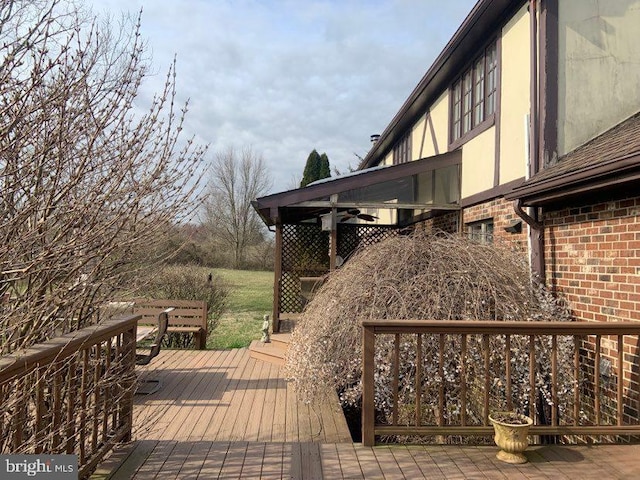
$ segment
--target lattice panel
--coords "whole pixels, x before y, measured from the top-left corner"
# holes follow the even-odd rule
[[[282,232],[283,237],[282,246],[282,274],[279,284],[280,296],[279,313],[301,313],[303,306],[300,288],[300,277],[312,277],[321,276],[329,272],[329,232],[323,231],[319,225],[313,224],[302,224],[298,225],[283,225]],[[339,224],[338,229],[338,255],[347,260],[356,250],[373,244],[392,236],[397,235],[397,231],[394,227],[356,224]]]
[[[372,245],[390,237],[397,235],[398,230],[391,226],[364,225],[362,224],[340,224],[338,227],[338,255],[347,260],[357,249],[366,247]]]
[[[283,225],[282,258],[282,276],[280,280],[280,313],[299,313],[302,309],[300,290],[300,277],[310,277],[321,276],[329,272],[329,232],[323,231],[319,225],[313,224],[301,224],[297,225]]]

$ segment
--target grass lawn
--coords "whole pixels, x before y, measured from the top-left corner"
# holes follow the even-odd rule
[[[230,291],[228,301],[228,310],[222,317],[217,327],[209,337],[207,348],[214,349],[240,348],[248,346],[252,340],[260,338],[263,319],[264,314],[271,315],[273,300],[273,272],[220,269],[214,269],[213,273],[223,279],[229,285]]]

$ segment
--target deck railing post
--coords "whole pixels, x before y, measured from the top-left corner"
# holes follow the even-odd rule
[[[375,334],[373,328],[363,326],[363,350],[362,381],[362,442],[364,446],[371,446],[375,445],[375,430],[374,379]]]
[[[129,359],[125,364],[127,369],[125,373],[126,380],[121,419],[121,423],[126,424],[126,432],[122,441],[127,442],[131,441],[132,436],[133,414],[133,398],[135,391],[135,382],[136,382],[134,370],[135,362],[135,348],[136,326],[134,328],[123,332],[123,338],[122,345],[124,349],[124,357]]]
[[[535,420],[529,434],[533,436],[549,435],[579,437],[603,436],[621,438],[640,435],[640,424],[625,409],[625,403],[630,401],[625,392],[625,373],[631,379],[632,372],[624,369],[625,361],[632,362],[635,351],[625,353],[626,336],[640,337],[640,322],[467,321],[400,320],[362,320],[362,441],[364,446],[374,446],[376,436],[458,436],[462,435],[489,436],[494,431],[487,421],[490,408],[499,408],[506,393],[508,409],[514,408],[513,395],[519,392],[521,402],[529,407],[528,414]],[[430,346],[430,357],[422,358],[424,352],[418,339],[414,359],[409,359],[416,368],[401,381],[413,382],[411,392],[406,393],[405,404],[416,409],[415,425],[406,424],[412,408],[405,408],[403,418],[399,418],[399,339],[401,335],[432,336],[440,341]],[[377,335],[392,336],[394,350],[391,357],[393,378],[381,378],[380,382],[390,382],[392,407],[386,420],[376,419],[375,349]],[[459,417],[443,418],[447,400],[434,379],[443,377],[444,341],[447,335],[460,335],[459,353],[453,353],[452,359],[459,358],[458,401]],[[436,361],[437,374],[427,380],[431,398],[422,398],[423,365]],[[505,359],[492,356],[491,339],[505,337]],[[467,396],[473,392],[476,398],[470,401],[481,421],[469,426]],[[420,403],[432,402],[433,414],[426,422],[419,414]],[[611,364],[604,361],[617,362],[617,385],[609,384]],[[547,395],[550,401],[545,411],[535,409],[541,395]],[[472,370],[477,378],[471,375],[467,364],[471,357],[476,363]],[[468,343],[469,335],[481,336],[481,342]],[[603,335],[616,337],[618,341],[603,339]],[[561,344],[558,336],[571,337]],[[499,387],[494,389],[492,381]],[[565,409],[561,419],[561,408]]]
[[[79,458],[78,477],[86,477],[103,457],[117,442],[130,440],[132,427],[135,355],[135,332],[139,314],[114,319],[57,337],[24,350],[0,357],[0,403],[12,405],[13,417],[4,423],[4,434],[0,442],[0,453],[20,452],[75,453]],[[111,347],[114,338],[122,340],[115,352]],[[109,424],[109,416],[116,420]]]

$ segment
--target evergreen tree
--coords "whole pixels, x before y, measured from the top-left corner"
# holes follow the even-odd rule
[[[321,156],[315,148],[309,155],[307,159],[303,173],[303,177],[300,184],[300,187],[304,187],[313,182],[331,176],[328,157],[324,152]]]
[[[331,176],[330,167],[328,156],[324,153],[320,155],[320,160],[319,179],[327,178]]]
[[[314,149],[309,155],[307,159],[303,173],[303,176],[299,187],[304,187],[318,179],[320,163],[320,156],[316,150]]]

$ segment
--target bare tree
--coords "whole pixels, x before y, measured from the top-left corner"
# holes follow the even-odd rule
[[[241,268],[245,260],[247,246],[261,242],[261,223],[251,204],[253,200],[267,193],[272,184],[268,170],[262,157],[249,149],[244,149],[239,153],[233,148],[229,148],[217,154],[210,171],[208,193],[205,203],[205,222],[209,227],[215,239],[232,252],[234,268]]]
[[[175,63],[169,68],[164,87],[144,111],[135,106],[137,91],[147,72],[146,48],[140,37],[140,17],[115,28],[78,10],[74,3],[57,0],[7,0],[0,4],[0,354],[98,321],[98,307],[115,294],[129,289],[162,254],[155,247],[175,223],[188,217],[196,208],[197,175],[206,149],[179,137],[187,107],[175,106]]]

